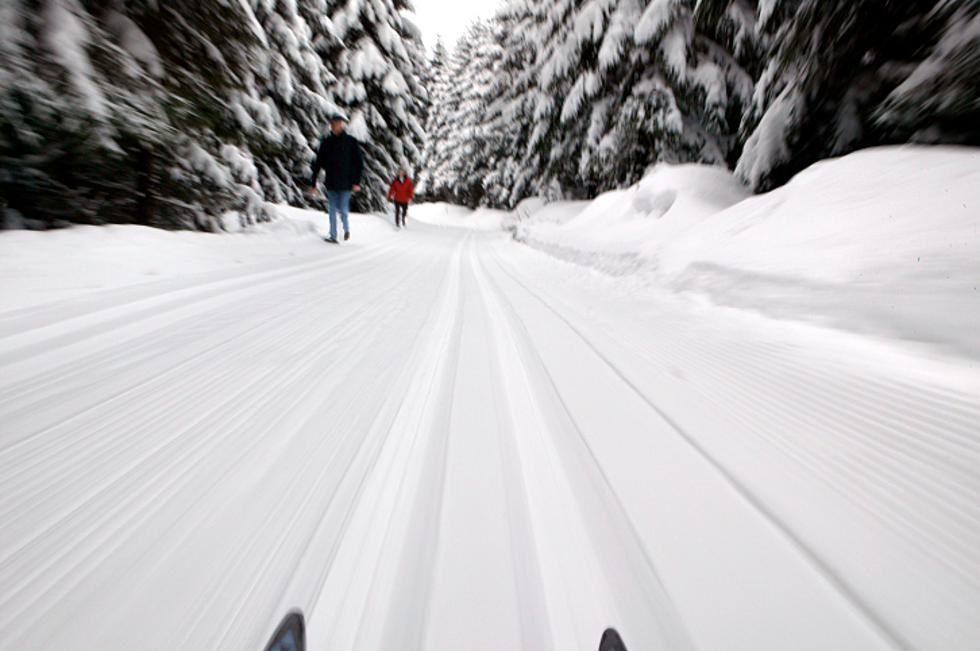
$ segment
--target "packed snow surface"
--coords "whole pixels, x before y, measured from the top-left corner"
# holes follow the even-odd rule
[[[526,202],[510,215],[444,206],[412,206],[404,232],[380,215],[352,215],[352,240],[326,245],[323,214],[285,208],[276,224],[228,235],[162,232],[129,226],[0,235],[0,649],[260,649],[288,609],[303,609],[313,649],[595,649],[604,627],[616,626],[630,649],[980,649],[980,375],[971,342],[980,314],[970,279],[977,280],[977,160],[975,150],[874,150],[814,167],[778,192],[751,198],[726,174],[710,168],[659,168],[634,188],[585,203]],[[850,310],[874,293],[865,283],[894,292],[919,326],[891,328],[879,312],[852,317]]]

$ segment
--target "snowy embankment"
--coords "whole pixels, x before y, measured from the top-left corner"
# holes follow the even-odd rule
[[[53,231],[10,231],[0,233],[0,305],[6,310],[27,307],[67,299],[76,299],[104,291],[149,283],[171,285],[237,275],[282,267],[284,259],[297,262],[322,258],[325,244],[321,237],[329,232],[328,217],[322,212],[276,206],[282,219],[252,227],[246,232],[215,234],[185,231],[169,231],[133,225],[79,226]],[[352,240],[344,246],[358,246],[366,241],[375,242],[394,235],[393,225],[374,215],[352,214],[351,219]]]
[[[660,166],[632,188],[605,194],[593,201],[545,205],[533,200],[517,209],[514,237],[559,257],[618,275],[645,274],[658,284],[705,295],[718,304],[754,309],[775,317],[799,319],[844,329],[941,345],[957,353],[980,356],[980,293],[980,149],[947,147],[893,147],[867,150],[811,166],[782,188],[752,197],[726,171],[703,166]]]

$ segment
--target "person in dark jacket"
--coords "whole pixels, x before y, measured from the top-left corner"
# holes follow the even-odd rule
[[[414,187],[411,178],[409,178],[403,168],[399,168],[397,176],[392,182],[389,189],[388,196],[389,201],[394,201],[395,207],[395,214],[396,228],[404,228],[407,214],[408,202],[414,197]]]
[[[325,172],[324,179],[329,207],[330,235],[328,242],[337,243],[337,230],[336,217],[339,212],[344,230],[344,239],[348,240],[350,236],[348,216],[351,193],[359,191],[363,167],[363,159],[358,141],[344,131],[347,118],[343,114],[335,113],[330,117],[331,133],[322,139],[313,165],[311,185],[311,194],[316,194],[317,178],[321,169]]]

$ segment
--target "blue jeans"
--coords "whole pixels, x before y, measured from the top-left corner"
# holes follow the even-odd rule
[[[336,220],[337,214],[339,211],[345,234],[349,232],[349,223],[348,216],[350,200],[352,192],[350,190],[346,191],[331,190],[327,189],[327,196],[329,209],[330,229],[330,237],[337,240],[337,225]]]

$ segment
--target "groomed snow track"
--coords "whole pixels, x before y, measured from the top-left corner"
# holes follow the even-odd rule
[[[0,315],[0,649],[260,649],[286,610],[304,610],[312,649],[595,649],[604,627],[616,626],[631,649],[980,649],[980,383],[974,367],[740,312],[634,286],[558,261],[494,234],[413,225],[402,239],[324,248],[323,256],[244,274],[230,272],[125,289]]]

